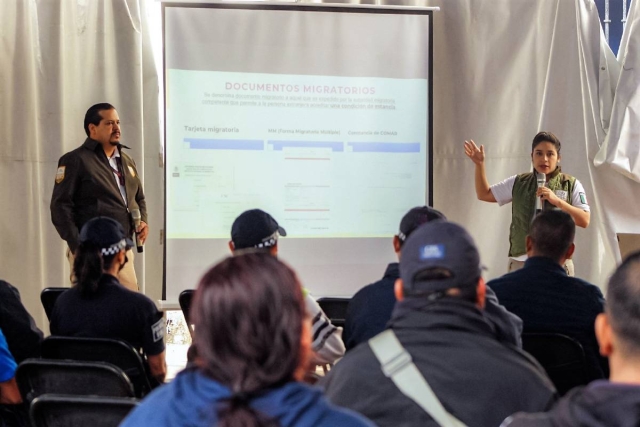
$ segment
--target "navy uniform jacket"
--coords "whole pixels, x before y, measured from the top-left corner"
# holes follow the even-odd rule
[[[594,328],[596,316],[604,311],[604,298],[599,288],[579,278],[569,277],[563,267],[548,257],[533,257],[526,260],[524,267],[487,283],[495,292],[499,300],[507,309],[521,318],[523,322],[523,332],[547,332],[564,334],[577,340],[583,346],[589,369],[590,380],[608,377],[608,361],[600,356]]]
[[[117,148],[120,152],[125,182],[127,205],[125,204],[112,169],[100,143],[87,137],[82,146],[62,156],[59,160],[50,208],[52,221],[62,239],[66,241],[73,252],[77,248],[79,231],[86,222],[95,217],[102,216],[113,218],[122,225],[127,235],[131,236],[134,231],[129,214],[130,209],[140,209],[142,221],[147,222],[146,204],[142,186],[135,163],[122,149],[127,147],[119,144]]]

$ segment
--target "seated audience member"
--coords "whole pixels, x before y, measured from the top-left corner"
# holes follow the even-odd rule
[[[609,381],[599,380],[592,382],[587,386],[575,388],[559,401],[550,412],[538,414],[518,414],[506,420],[501,426],[508,427],[555,427],[574,426],[597,427],[634,427],[640,425],[640,252],[634,252],[616,270],[608,282],[606,310],[604,314],[599,314],[595,322],[595,329],[601,354],[609,358],[610,374]]]
[[[244,212],[238,216],[232,225],[229,247],[233,254],[242,254],[252,252],[265,252],[277,257],[279,236],[286,236],[286,232],[275,220],[270,214],[258,209],[252,209]],[[344,355],[345,349],[341,336],[341,330],[333,325],[324,313],[316,301],[308,291],[304,289],[304,301],[312,323],[312,333],[313,339],[312,348],[314,353],[311,359],[312,364],[332,364]]]
[[[43,338],[43,334],[37,327],[34,320],[22,304],[18,290],[7,282],[0,280],[0,327],[4,332],[10,351],[17,364],[26,359],[40,356],[40,346]]]
[[[120,427],[158,426],[225,427],[248,426],[314,427],[354,426],[374,426],[358,415],[333,406],[326,401],[319,390],[298,382],[304,376],[310,355],[311,335],[310,324],[306,313],[302,288],[293,271],[271,255],[263,253],[251,253],[228,258],[210,269],[202,278],[195,294],[192,309],[194,324],[194,343],[197,355],[194,366],[183,371],[170,383],[154,391],[123,423]]]
[[[435,426],[440,425],[406,393],[408,389],[417,389],[422,381],[426,381],[446,411],[466,425],[478,427],[495,427],[513,411],[540,411],[549,408],[556,398],[555,389],[542,369],[533,358],[515,346],[499,342],[483,316],[486,286],[482,278],[479,254],[471,237],[461,226],[445,221],[431,221],[415,230],[404,244],[400,261],[400,279],[396,280],[395,291],[398,300],[387,330],[366,343],[351,350],[328,374],[322,383],[326,388],[326,395],[333,403],[360,412],[380,427],[411,426]],[[372,347],[378,339],[395,335],[406,357],[394,357],[395,367],[382,366]],[[395,383],[400,380],[395,374],[400,375],[411,384]],[[421,399],[428,393],[420,393]]]
[[[394,283],[399,277],[399,264],[395,262],[389,264],[382,279],[359,290],[353,297],[349,303],[346,316],[345,326],[342,336],[345,346],[349,350],[373,337],[384,330],[391,317],[396,301],[394,293]],[[522,321],[499,304],[491,289],[487,289],[486,304],[483,314],[494,329],[499,339],[521,347]],[[393,247],[398,259],[401,260],[401,251],[404,243],[411,233],[424,223],[440,219],[447,220],[441,212],[427,206],[413,208],[405,214],[400,223],[399,232],[393,239]]]
[[[126,235],[120,223],[108,217],[98,217],[89,221],[82,227],[79,237],[79,246],[75,254],[74,265],[77,281],[73,287],[61,295],[56,302],[51,318],[50,328],[52,335],[79,337],[116,339],[127,342],[137,349],[142,349],[147,358],[151,374],[159,383],[163,382],[166,372],[164,337],[165,327],[164,319],[151,300],[143,294],[129,290],[119,283],[116,275],[128,261],[125,254],[134,244]]]
[[[571,258],[574,248],[575,223],[569,214],[558,210],[541,212],[533,221],[526,242],[528,259],[522,269],[509,273],[487,283],[495,292],[501,304],[523,320],[523,332],[550,332],[563,334],[571,337],[582,343],[589,368],[589,378],[594,379],[606,377],[608,371],[607,360],[600,357],[593,326],[595,319],[604,309],[604,300],[601,291],[595,286],[583,280],[568,276],[563,266],[566,259]]]
[[[26,409],[22,404],[22,399],[15,378],[17,364],[9,351],[7,342],[1,328],[0,330],[0,427],[27,426],[27,414]]]

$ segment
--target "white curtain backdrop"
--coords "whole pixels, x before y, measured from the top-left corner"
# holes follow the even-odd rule
[[[616,173],[610,168],[595,168],[593,163],[608,130],[613,97],[619,73],[619,65],[604,40],[595,4],[589,0],[522,1],[496,0],[489,2],[470,0],[425,1],[425,5],[442,7],[435,15],[434,183],[434,204],[452,219],[466,225],[479,243],[483,260],[489,267],[488,278],[505,273],[511,208],[476,201],[473,183],[474,165],[463,155],[462,142],[470,138],[486,146],[488,180],[494,183],[511,175],[530,170],[531,139],[539,130],[553,131],[563,142],[561,163],[564,171],[577,177],[585,186],[592,210],[590,227],[577,231],[575,260],[577,274],[603,288],[619,256],[615,232],[631,229],[640,230],[640,186]]]
[[[0,192],[0,277],[19,288],[26,306],[41,326],[47,326],[39,299],[40,290],[49,286],[67,286],[69,270],[64,254],[66,247],[51,224],[49,208],[58,159],[62,154],[79,146],[86,137],[83,127],[84,115],[89,106],[99,102],[109,102],[117,107],[122,124],[122,141],[131,148],[130,153],[144,174],[145,189],[150,192],[149,199],[151,236],[146,255],[146,262],[163,265],[157,235],[162,225],[162,175],[158,163],[160,140],[158,120],[158,79],[149,44],[142,0],[64,0],[47,1],[25,0],[3,0],[0,4],[0,48],[3,59],[0,63]],[[139,278],[145,280],[144,257],[138,257],[137,268]]]
[[[605,43],[593,0],[423,0],[392,3],[441,7],[434,17],[434,205],[453,220],[465,225],[476,238],[490,279],[505,272],[511,209],[476,201],[473,182],[473,164],[463,155],[462,142],[469,137],[486,146],[488,178],[492,183],[530,169],[530,142],[539,130],[553,131],[562,140],[562,170],[579,178],[586,189],[592,209],[590,228],[577,231],[576,274],[602,287],[619,257],[615,232],[640,232],[640,171],[638,163],[638,54],[640,50],[639,7],[633,4],[624,41],[623,71]],[[87,0],[61,1],[5,0],[0,3],[0,50],[4,59],[0,64],[0,213],[0,277],[18,286],[30,312],[45,325],[38,295],[43,287],[67,284],[68,269],[64,255],[64,246],[50,222],[49,205],[58,158],[84,141],[82,122],[87,107],[104,100],[117,106],[123,125],[123,142],[132,147],[131,154],[142,169],[149,210],[151,234],[143,257],[138,257],[137,270],[148,295],[157,300],[161,290],[162,256],[159,235],[163,222],[163,174],[159,166],[160,144],[158,104],[158,77],[149,42],[160,40],[158,14],[146,15],[143,0]]]

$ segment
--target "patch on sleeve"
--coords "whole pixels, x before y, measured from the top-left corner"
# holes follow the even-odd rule
[[[132,177],[135,177],[136,176],[135,169],[131,166],[129,164],[128,168]]]
[[[580,192],[579,195],[580,200],[582,204],[589,204],[587,203],[586,194],[584,192]]]
[[[562,200],[567,201],[568,196],[568,192],[563,190],[556,190],[555,193],[558,198]]]
[[[58,184],[64,180],[65,176],[65,174],[66,166],[60,166],[57,170],[55,180],[56,184]]]
[[[154,342],[157,342],[163,340],[165,333],[165,324],[164,319],[160,319],[160,320],[151,326],[153,334],[153,338]]]

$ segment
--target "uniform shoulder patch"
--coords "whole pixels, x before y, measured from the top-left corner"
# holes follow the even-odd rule
[[[57,184],[61,183],[64,179],[65,178],[65,174],[66,166],[59,166],[57,170],[55,180],[56,184]]]
[[[579,195],[580,200],[582,204],[587,204],[587,201],[586,196],[584,192],[580,192]]]
[[[135,177],[136,175],[135,170],[130,164],[128,167],[130,173],[132,177]]]
[[[156,342],[160,341],[164,338],[165,332],[165,323],[163,318],[161,318],[161,319],[151,326],[153,335],[153,339],[155,343]]]

